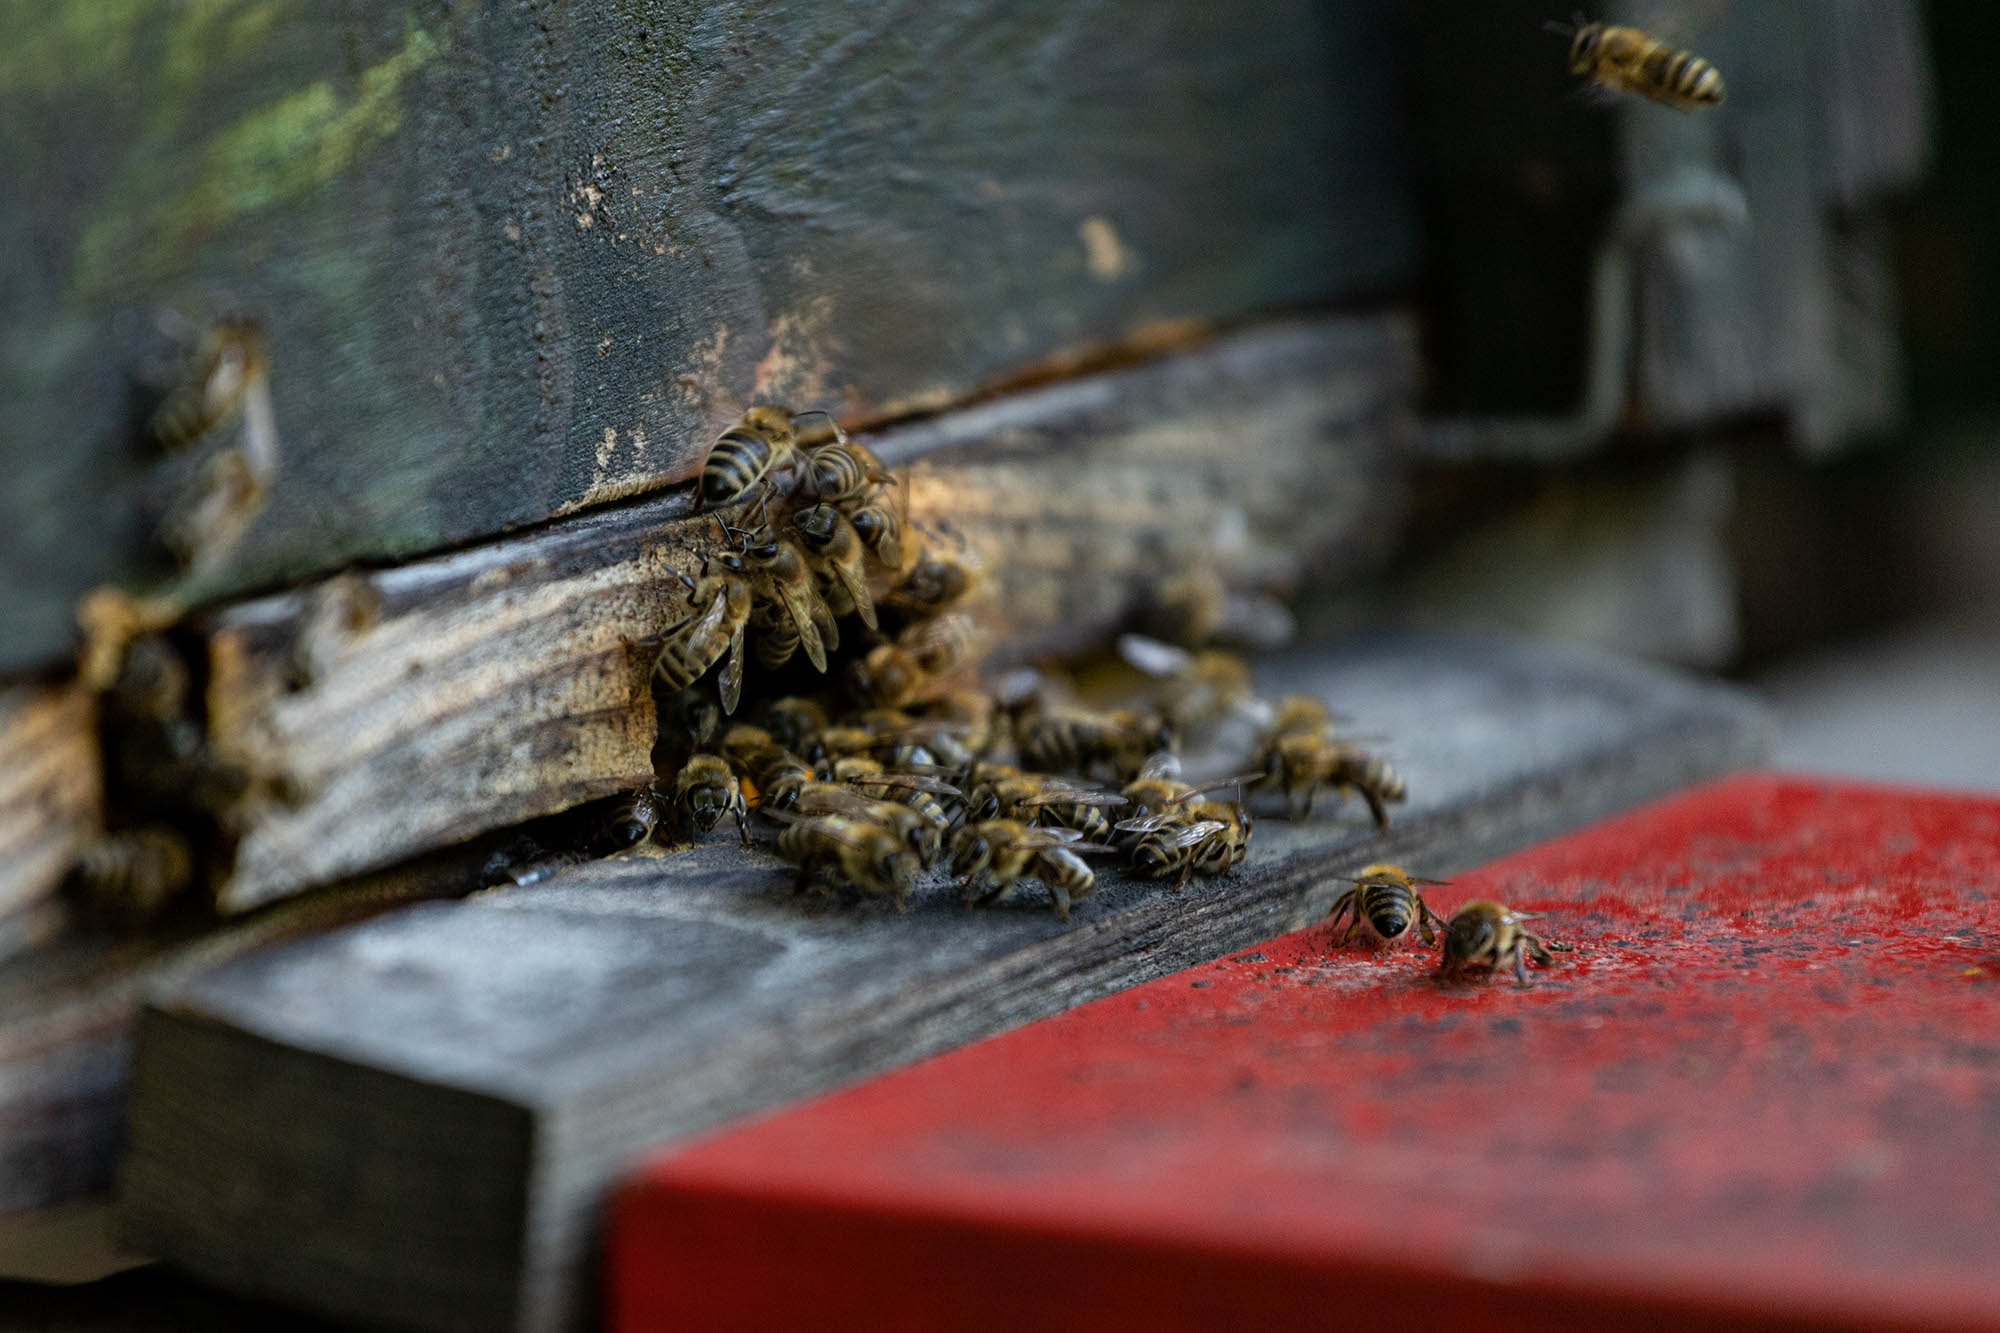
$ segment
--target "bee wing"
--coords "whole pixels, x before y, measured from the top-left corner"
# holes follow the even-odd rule
[[[856,614],[870,630],[878,629],[878,619],[873,600],[861,571],[858,560],[852,564],[839,561],[830,561],[833,575],[852,601]]]
[[[867,776],[861,780],[873,785],[892,786],[955,797],[963,794],[958,787],[940,779],[902,772],[886,772]]]
[[[1139,775],[1140,780],[1178,779],[1181,770],[1181,765],[1178,756],[1169,751],[1160,751],[1148,756],[1143,763]]]
[[[823,674],[827,669],[826,646],[816,622],[818,615],[825,614],[823,605],[816,596],[790,585],[778,584],[773,589],[776,598],[799,634],[801,646],[815,669]]]
[[[1203,820],[1178,828],[1171,832],[1165,840],[1170,847],[1180,848],[1194,845],[1225,829],[1226,825],[1219,821]]]
[[[790,825],[810,826],[820,835],[852,847],[861,847],[865,844],[854,836],[835,819],[824,816],[801,815],[788,810],[760,807],[763,814],[782,823]]]
[[[1451,881],[1441,881],[1425,877],[1411,876],[1410,881],[1413,885],[1429,887],[1442,887],[1451,885]]]
[[[934,649],[953,649],[953,665],[957,664],[960,652],[966,651],[976,631],[969,617],[957,613],[940,616],[912,626],[898,637],[898,646],[921,656]],[[939,672],[948,668],[938,667]]]
[[[1061,787],[1055,790],[1047,790],[1017,802],[1017,806],[1028,807],[1057,804],[1097,807],[1112,807],[1130,804],[1127,798],[1117,794],[1098,790],[1070,787]]]
[[[1157,677],[1171,677],[1186,671],[1192,666],[1194,659],[1190,653],[1174,645],[1139,634],[1128,633],[1120,636],[1118,643],[1119,653],[1128,663],[1146,674]]]
[[[870,820],[876,820],[882,813],[879,807],[882,803],[841,786],[831,785],[816,785],[801,793],[799,799],[799,808],[807,814],[840,813]]]
[[[1178,798],[1176,803],[1199,797],[1211,792],[1233,787],[1239,787],[1264,780],[1265,775],[1261,772],[1240,774],[1214,779],[1191,787],[1187,793]]]
[[[733,715],[740,698],[745,650],[746,626],[739,624],[733,633],[719,678],[720,697],[726,714]]]

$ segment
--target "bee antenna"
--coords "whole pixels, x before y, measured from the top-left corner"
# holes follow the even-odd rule
[[[698,584],[684,571],[676,567],[674,573],[687,587],[692,592],[696,591]],[[703,566],[706,568],[706,559]]]

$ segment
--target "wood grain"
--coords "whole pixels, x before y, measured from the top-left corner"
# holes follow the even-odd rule
[[[655,723],[648,679],[654,651],[639,641],[683,617],[686,592],[670,570],[695,570],[712,528],[678,491],[548,525],[533,533],[388,571],[349,573],[302,591],[230,607],[196,626],[206,645],[209,743],[218,758],[263,779],[226,821],[240,839],[234,872],[215,896],[231,912],[633,786],[650,777]],[[1089,643],[1138,612],[1160,578],[1197,565],[1243,596],[1286,591],[1305,569],[1364,569],[1393,529],[1397,453],[1411,422],[1414,353],[1406,325],[1385,316],[1266,326],[1143,365],[1048,386],[868,437],[892,466],[909,466],[911,515],[920,522],[947,519],[984,557],[996,585],[985,621],[992,646],[1014,655]]]
[[[0,497],[0,598],[16,619],[0,646],[0,672],[64,655],[76,596],[95,583],[165,576],[151,538],[167,477],[136,428],[176,349],[162,324],[194,331],[225,312],[259,318],[268,333],[279,464],[269,501],[229,562],[189,594],[234,594],[363,559],[403,558],[685,478],[721,426],[757,395],[873,419],[955,403],[984,384],[1169,320],[1232,321],[1265,309],[1310,307],[1382,289],[1410,272],[1416,247],[1394,144],[1382,1],[1329,7],[1302,0],[1255,0],[1223,10],[1194,0],[959,0],[818,10],[723,0],[425,7],[361,0],[326,18],[236,3],[186,10],[62,0],[17,8],[0,66],[0,177],[38,184],[0,200],[0,281],[24,313],[0,343],[0,448],[12,483]]]
[[[79,851],[103,829],[102,772],[95,726],[95,697],[75,685],[27,685],[0,688],[0,811],[0,958],[48,938],[62,922],[56,892]]]
[[[1763,743],[1760,716],[1738,694],[1649,668],[1488,637],[1389,633],[1264,664],[1261,689],[1312,691],[1393,736],[1413,797],[1386,838],[1351,811],[1299,824],[1264,819],[1240,874],[1179,891],[1110,874],[1068,927],[1032,900],[968,914],[943,884],[921,891],[909,915],[879,904],[811,910],[793,896],[779,862],[718,841],[691,851],[601,860],[535,888],[422,907],[238,960],[167,993],[144,1017],[123,1186],[132,1240],[222,1284],[352,1318],[426,1328],[572,1326],[587,1319],[590,1241],[605,1188],[640,1149],[978,1037],[1301,924],[1325,912],[1340,887],[1327,877],[1385,857],[1441,875],[1755,756]]]

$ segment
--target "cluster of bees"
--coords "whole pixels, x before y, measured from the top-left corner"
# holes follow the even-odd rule
[[[1351,882],[1355,885],[1337,899],[1327,921],[1337,931],[1344,920],[1349,923],[1336,942],[1346,946],[1363,927],[1385,945],[1402,943],[1414,930],[1426,946],[1436,946],[1442,933],[1440,979],[1454,983],[1511,970],[1521,986],[1528,986],[1527,962],[1550,967],[1554,951],[1568,951],[1569,945],[1547,939],[1524,924],[1536,916],[1490,900],[1476,899],[1466,902],[1448,919],[1440,917],[1423,898],[1421,888],[1446,886],[1448,882],[1414,876],[1395,864],[1377,863],[1364,868]]]
[[[757,406],[719,438],[702,468],[699,491],[722,536],[697,576],[681,571],[687,614],[664,631],[655,668],[663,689],[663,732],[688,748],[674,773],[626,797],[597,837],[599,851],[702,837],[730,818],[748,846],[753,814],[776,825],[775,852],[794,866],[801,890],[849,891],[906,905],[920,875],[940,870],[962,884],[967,904],[990,904],[1030,881],[1041,884],[1059,918],[1097,887],[1091,856],[1119,856],[1133,874],[1176,881],[1226,874],[1246,857],[1252,826],[1242,789],[1263,786],[1282,793],[1295,813],[1309,813],[1320,791],[1360,792],[1380,826],[1407,787],[1385,760],[1334,734],[1335,715],[1315,699],[1258,700],[1242,659],[1128,635],[1125,655],[1154,679],[1143,707],[1086,707],[1065,682],[1034,671],[1014,673],[989,690],[951,679],[971,658],[974,635],[964,610],[982,587],[979,559],[956,533],[909,522],[897,480],[873,453],[832,423],[831,437],[805,444],[797,428],[810,415]],[[1183,781],[1177,752],[1184,738],[1216,730],[1233,717],[1256,722],[1255,770],[1201,784]],[[739,722],[746,657],[773,673],[804,659],[831,687],[753,705]]]

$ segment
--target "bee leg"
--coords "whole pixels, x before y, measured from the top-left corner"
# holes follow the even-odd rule
[[[1191,859],[1183,865],[1180,874],[1173,887],[1173,891],[1178,893],[1184,890],[1193,870],[1193,863]]]
[[[747,809],[744,803],[739,799],[734,808],[734,816],[737,824],[742,845],[746,847],[750,845],[751,841],[748,831]]]
[[[1350,942],[1358,931],[1362,921],[1358,914],[1339,939],[1338,944],[1344,946]]]
[[[1319,788],[1320,784],[1316,778],[1307,786],[1304,802],[1304,815],[1309,818],[1312,814]]]
[[[1052,905],[1056,915],[1061,922],[1068,923],[1070,919],[1071,900],[1067,892],[1059,886],[1051,885],[1049,889]]]
[[[977,894],[967,896],[968,905],[984,907],[991,904],[1003,894],[1009,886],[1005,881],[994,881],[981,885]]]
[[[1528,989],[1532,984],[1529,979],[1526,968],[1526,951],[1518,947],[1514,950],[1513,964],[1518,986]]]
[[[1381,797],[1373,790],[1367,787],[1359,788],[1379,831],[1386,831],[1390,826],[1390,819]]]

